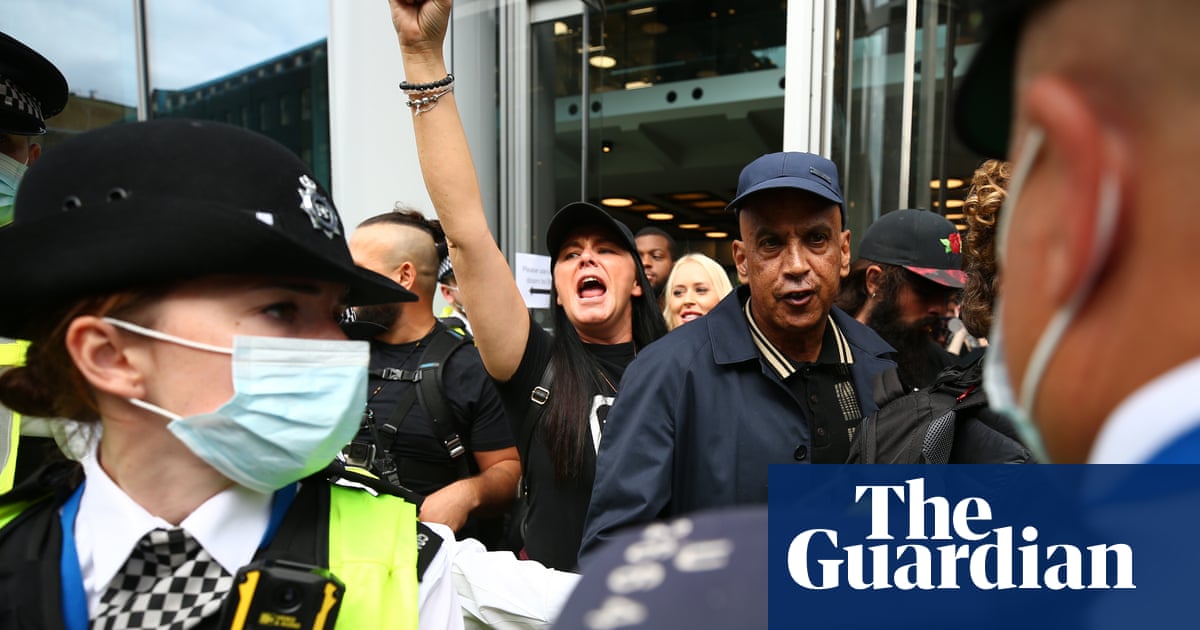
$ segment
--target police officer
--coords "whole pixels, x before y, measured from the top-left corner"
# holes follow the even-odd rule
[[[31,340],[25,365],[0,375],[0,402],[24,414],[75,419],[99,429],[81,463],[61,462],[40,472],[0,500],[0,627],[209,627],[240,615],[270,615],[285,627],[332,627],[327,614],[336,603],[340,627],[461,627],[461,612],[435,532],[416,522],[415,507],[398,498],[330,484],[322,472],[358,428],[366,393],[368,344],[346,340],[333,316],[343,305],[412,299],[404,288],[352,263],[339,214],[306,165],[284,147],[256,133],[217,123],[170,119],[108,127],[71,138],[42,159],[25,179],[11,226],[0,228],[0,280],[10,307],[0,312],[0,334]]]
[[[41,154],[41,146],[33,139],[46,133],[45,119],[62,112],[69,96],[67,83],[61,72],[47,59],[32,49],[6,34],[0,32],[0,226],[11,220],[12,205],[17,185],[26,168],[34,163]]]
[[[45,119],[63,111],[68,98],[68,85],[62,74],[48,59],[9,35],[0,32],[0,227],[11,221],[13,203],[17,186],[27,167],[37,160],[41,153],[41,145],[33,140],[46,132]],[[53,444],[45,437],[20,437],[22,458],[17,460],[18,438],[21,434],[21,417],[0,406],[0,494],[11,489],[14,479],[23,476],[17,470],[18,460],[23,471],[32,468],[47,458],[42,456],[55,451]],[[0,338],[0,370],[24,362],[24,346],[23,342]]]

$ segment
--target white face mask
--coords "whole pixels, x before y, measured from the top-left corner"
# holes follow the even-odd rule
[[[1068,301],[1054,313],[1038,340],[1026,366],[1019,395],[1012,385],[1004,349],[1003,288],[994,308],[995,317],[983,370],[983,384],[992,410],[1012,419],[1022,440],[1041,462],[1050,462],[1041,435],[1032,415],[1032,410],[1042,378],[1054,352],[1081,306],[1090,295],[1098,278],[1101,267],[1111,249],[1119,210],[1120,182],[1116,175],[1102,177],[1100,183],[1098,211],[1091,252],[1083,278]],[[1005,262],[1012,214],[1044,139],[1044,131],[1036,126],[1029,130],[1010,185],[1008,195],[1001,209],[996,243],[997,261],[1002,269]],[[1011,278],[1004,278],[1005,283],[1011,282]]]
[[[0,226],[7,225],[13,219],[13,208],[16,192],[19,182],[28,168],[26,164],[18,161],[6,154],[0,153]]]
[[[198,457],[236,483],[259,492],[269,493],[325,468],[356,434],[365,408],[369,357],[368,342],[266,337],[236,336],[232,349],[188,340],[113,318],[103,318],[110,324],[140,335],[203,351],[232,355],[234,396],[215,412],[183,417],[145,401],[130,398],[132,404],[171,419],[167,428]]]

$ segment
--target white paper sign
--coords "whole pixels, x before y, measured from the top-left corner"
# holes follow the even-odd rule
[[[520,292],[528,308],[549,308],[552,283],[551,266],[551,260],[549,256],[537,254],[522,253],[518,252],[515,256],[515,262],[514,275]]]

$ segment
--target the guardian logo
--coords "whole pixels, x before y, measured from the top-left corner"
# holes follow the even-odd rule
[[[855,485],[854,503],[869,500],[871,519],[868,541],[889,541],[871,545],[856,544],[840,547],[838,531],[831,529],[810,529],[797,534],[788,545],[787,564],[792,581],[805,589],[826,590],[846,585],[855,590],[881,589],[920,590],[960,589],[965,586],[984,590],[1011,589],[1136,589],[1133,579],[1133,549],[1127,544],[1094,544],[1082,548],[1068,544],[1039,544],[1039,531],[1035,525],[1013,526],[990,527],[993,516],[988,500],[971,496],[952,505],[946,497],[925,497],[924,478],[915,478],[902,485]],[[900,545],[889,524],[889,510],[898,504],[907,508],[907,529]]]

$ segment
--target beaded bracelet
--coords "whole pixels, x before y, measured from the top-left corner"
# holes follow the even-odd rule
[[[412,109],[414,116],[427,112],[434,108],[441,97],[453,91],[454,86],[451,84],[436,92],[421,92],[419,97],[415,94],[410,94],[410,98],[405,104]]]
[[[406,93],[413,92],[424,92],[436,90],[453,84],[454,78],[453,73],[448,73],[446,77],[433,82],[413,84],[403,80],[399,85],[399,88]]]

